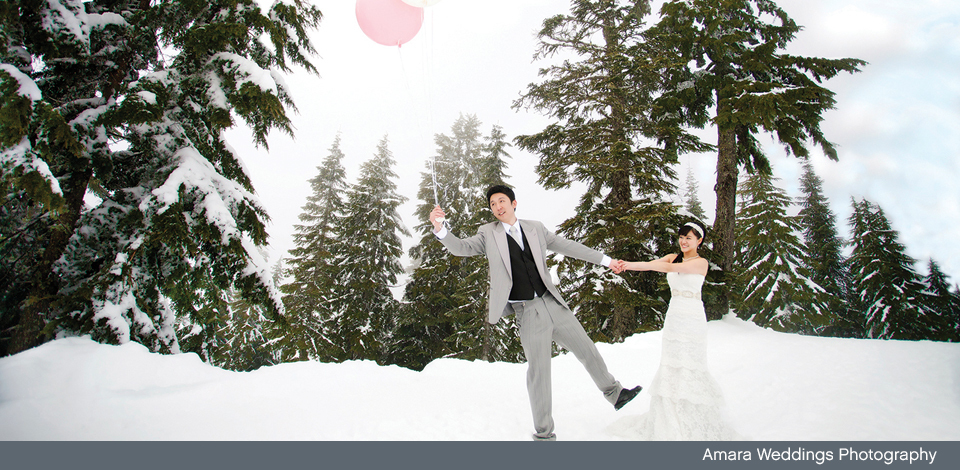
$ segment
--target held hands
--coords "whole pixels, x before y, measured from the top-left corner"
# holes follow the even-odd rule
[[[645,271],[650,270],[649,264],[644,262],[630,262],[622,260],[613,260],[610,265],[610,269],[617,275],[626,271]]]
[[[438,233],[442,227],[442,223],[445,218],[445,213],[439,205],[436,205],[430,214],[430,221],[434,227],[434,233]]]
[[[621,274],[626,268],[626,262],[622,260],[615,259],[610,262],[609,268],[616,274]]]

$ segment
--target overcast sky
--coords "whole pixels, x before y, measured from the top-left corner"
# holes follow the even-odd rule
[[[293,227],[310,191],[308,180],[313,177],[337,133],[341,133],[348,179],[355,182],[361,163],[371,158],[380,139],[387,134],[397,165],[399,192],[410,200],[400,211],[410,229],[420,222],[413,218],[416,192],[427,161],[435,154],[433,135],[447,132],[460,114],[476,114],[486,135],[496,123],[511,138],[540,131],[550,120],[532,111],[514,111],[510,104],[535,80],[540,63],[532,62],[537,32],[546,17],[569,12],[569,0],[446,0],[426,9],[422,28],[413,40],[399,48],[379,45],[364,35],[358,25],[353,0],[314,0],[325,17],[312,39],[319,55],[313,58],[321,77],[299,71],[285,78],[300,112],[292,117],[297,135],[292,139],[278,132],[269,136],[269,151],[253,147],[248,129],[235,129],[226,136],[248,165],[256,191],[271,215],[269,259],[273,264],[293,247]],[[777,3],[804,28],[787,50],[792,54],[832,58],[854,57],[870,62],[861,73],[837,77],[824,85],[837,93],[837,109],[827,113],[822,127],[827,138],[838,146],[839,162],[828,161],[816,149],[811,161],[822,179],[842,236],[847,238],[851,198],[865,198],[881,205],[912,256],[925,263],[932,256],[956,282],[960,282],[960,5],[954,0],[782,0]],[[580,187],[551,192],[537,185],[536,156],[510,148],[509,183],[517,188],[518,216],[537,219],[554,228],[572,214],[581,194]],[[700,154],[682,157],[678,173],[682,179],[691,167],[700,183],[700,198],[709,216],[714,212],[715,155]],[[759,137],[768,144],[774,172],[791,196],[799,196],[800,161],[786,156],[769,136]]]

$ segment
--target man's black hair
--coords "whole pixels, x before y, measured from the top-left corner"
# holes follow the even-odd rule
[[[515,195],[514,191],[510,188],[504,185],[494,185],[489,188],[486,193],[487,199],[488,204],[491,197],[495,194],[500,193],[504,194],[509,197],[511,202],[515,201]]]

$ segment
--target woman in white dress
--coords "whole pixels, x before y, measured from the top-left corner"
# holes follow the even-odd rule
[[[707,260],[699,256],[697,251],[703,241],[704,229],[692,221],[679,228],[680,255],[670,254],[656,261],[644,262],[622,262],[622,268],[633,271],[655,271],[667,273],[667,279],[672,293],[662,332],[662,351],[660,365],[648,390],[651,396],[649,411],[643,415],[622,418],[613,425],[609,431],[624,437],[651,440],[731,440],[740,438],[725,422],[721,413],[723,397],[719,386],[709,372],[706,358],[707,324],[701,296],[701,288],[709,267]]]

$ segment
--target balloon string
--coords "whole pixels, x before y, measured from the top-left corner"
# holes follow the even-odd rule
[[[434,157],[431,161],[431,169],[432,175],[433,191],[435,203],[437,205],[439,205],[439,201],[437,192],[436,169],[436,158]]]
[[[421,62],[422,72],[426,82],[432,75],[432,57],[433,35],[434,31],[433,24],[433,15],[430,11],[426,12],[429,16],[431,21],[430,26],[428,45],[430,50],[426,47],[422,49],[423,53],[423,57]],[[427,82],[424,91],[426,98],[428,126],[432,129],[433,124],[432,119],[432,98],[431,96],[432,82]],[[439,200],[437,192],[436,169],[436,160],[437,156],[435,153],[431,161],[431,166],[435,204],[439,207]]]
[[[439,206],[438,185],[436,175],[436,169],[437,157],[436,153],[430,160],[432,187],[435,205]],[[397,50],[402,72],[407,90],[411,97],[414,93],[406,68],[402,50],[398,45]],[[428,114],[431,114],[428,118],[430,121],[429,125],[432,127],[432,116],[431,110],[432,106],[431,97],[429,91],[429,83],[425,91],[427,102]],[[421,141],[425,141],[420,112],[418,113],[417,124]],[[438,219],[449,231],[450,226],[445,217]],[[431,33],[430,46],[432,50],[433,42],[432,30]],[[425,70],[425,64],[421,63],[421,67]],[[428,75],[425,71],[423,75]],[[423,62],[426,62],[425,56]]]
[[[425,91],[427,98],[427,109],[429,125],[433,128],[433,98],[432,93],[435,64],[434,60],[435,56],[434,42],[435,28],[435,9],[428,9],[427,13],[429,16],[430,27],[429,36],[429,48],[427,60],[424,61],[424,66],[429,69],[426,74],[428,82]],[[436,160],[437,156],[435,153],[433,159],[433,185],[435,202],[439,207],[439,199],[437,195],[436,168]],[[440,219],[442,223],[449,231],[451,227],[445,217]]]

